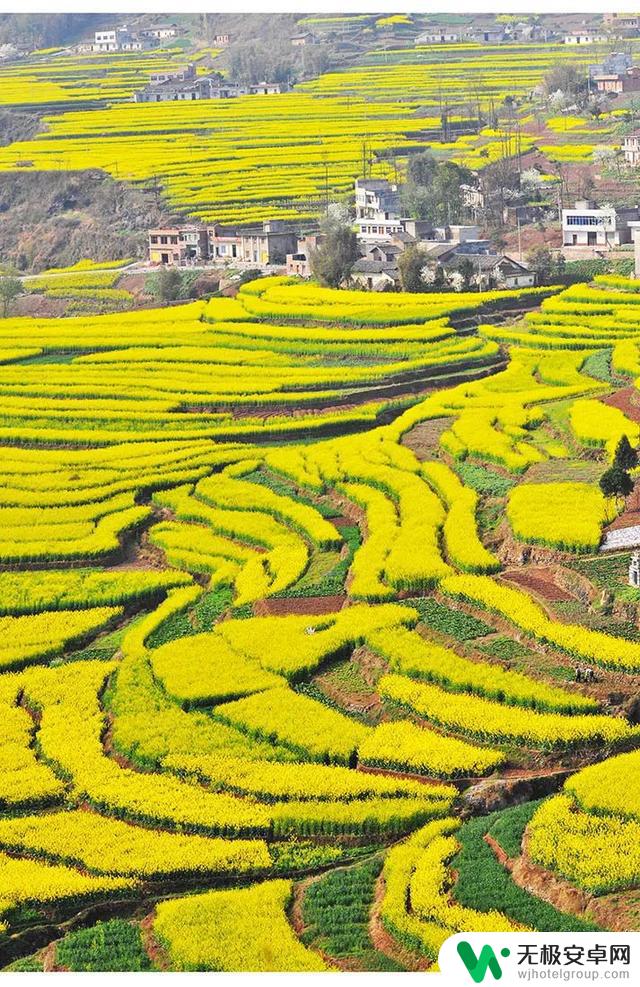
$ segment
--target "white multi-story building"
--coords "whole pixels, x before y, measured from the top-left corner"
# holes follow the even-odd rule
[[[117,51],[119,47],[118,36],[118,29],[104,30],[95,32],[92,47],[92,51]]]
[[[612,206],[598,207],[594,201],[582,200],[575,203],[574,208],[562,210],[563,246],[590,247],[608,249],[612,247],[631,242],[632,238],[629,222],[640,220],[640,211],[637,206],[626,209],[617,209]]]
[[[625,162],[631,165],[636,166],[640,164],[640,131],[624,136],[622,144]]]
[[[357,179],[355,185],[355,195],[356,217],[359,236],[366,240],[388,239],[395,234],[403,232],[404,228],[399,214],[400,206],[400,200],[397,186],[385,179]]]

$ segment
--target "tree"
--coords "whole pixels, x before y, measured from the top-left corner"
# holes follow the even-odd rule
[[[469,257],[465,257],[458,263],[458,270],[463,279],[463,285],[465,290],[469,290],[475,273],[475,269],[473,263]]]
[[[575,97],[587,91],[587,81],[584,72],[579,70],[573,63],[561,62],[551,67],[544,77],[544,85],[545,93],[549,96],[559,91],[564,94]]]
[[[398,265],[400,276],[402,290],[408,292],[423,292],[425,289],[425,283],[422,273],[426,260],[426,256],[424,252],[417,247],[413,246],[403,251],[398,258]]]
[[[409,157],[407,164],[407,182],[424,187],[429,186],[433,180],[438,167],[438,163],[434,157],[428,150]]]
[[[533,248],[527,253],[526,258],[527,263],[532,271],[536,274],[538,285],[554,283],[559,278],[564,275],[566,265],[565,258],[560,254],[554,254],[544,243]]]
[[[165,303],[178,299],[182,286],[182,279],[180,273],[176,267],[163,267],[158,273],[156,281],[154,294],[160,303]]]
[[[19,295],[23,293],[23,286],[20,279],[10,274],[0,275],[0,302],[2,305],[2,312],[3,318],[7,318],[12,304]]]
[[[625,471],[629,471],[637,467],[638,463],[638,453],[632,446],[627,435],[623,435],[620,439],[617,445],[613,461],[613,466]]]
[[[418,219],[429,219],[435,224],[445,225],[459,221],[463,214],[463,193],[460,186],[472,183],[473,177],[469,170],[452,162],[438,162],[428,151],[410,157],[407,166],[407,180],[402,192],[403,206],[408,215]]]
[[[599,483],[600,489],[605,496],[614,496],[616,500],[628,496],[632,491],[634,487],[634,483],[629,474],[618,466],[613,465],[602,474]]]
[[[323,285],[336,288],[350,275],[353,267],[360,254],[357,236],[348,219],[341,216],[335,211],[330,211],[320,225],[324,238],[317,248],[310,250],[309,258],[312,274]]]

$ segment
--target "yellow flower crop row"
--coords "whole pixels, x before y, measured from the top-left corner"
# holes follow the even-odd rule
[[[230,703],[226,703],[215,708],[215,716],[257,737],[267,739],[274,738],[308,759],[326,763],[347,764],[354,762],[357,748],[370,732],[370,728],[306,696],[298,694],[287,688],[273,688]]]
[[[585,552],[597,550],[601,540],[602,528],[616,516],[615,505],[611,498],[606,498],[598,487],[588,483],[576,482],[559,482],[555,483],[528,483],[519,485],[510,491],[507,506],[507,517],[516,538],[522,541],[539,543],[569,551]]]
[[[11,852],[30,853],[45,860],[75,865],[99,874],[131,876],[137,878],[158,878],[170,875],[242,873],[263,870],[270,866],[271,859],[264,841],[239,840],[235,841],[151,831],[93,813],[76,810],[0,820],[0,845]]]
[[[447,515],[443,528],[443,535],[449,559],[458,570],[474,572],[495,572],[500,566],[498,559],[484,547],[478,536],[475,516],[478,498],[476,492],[469,488],[465,488],[456,475],[445,464],[433,461],[423,465],[422,474],[447,507]]]
[[[320,956],[304,946],[295,936],[287,917],[287,909],[291,899],[293,887],[289,880],[277,880],[238,889],[217,891],[162,902],[157,906],[153,927],[155,935],[166,945],[174,967],[178,970],[244,972],[322,972],[329,969]]]
[[[557,795],[541,804],[527,827],[527,848],[531,859],[548,869],[556,872],[588,892],[599,895],[636,886],[640,879],[640,822],[623,820],[612,816],[602,816],[579,811],[567,795]]]
[[[569,693],[565,690],[536,681],[518,672],[503,669],[495,665],[458,656],[454,651],[426,639],[416,632],[398,627],[375,632],[367,638],[367,644],[386,658],[392,670],[409,677],[431,681],[455,692],[470,692],[509,704],[558,712],[586,712],[598,710],[596,702],[589,698]]]
[[[588,445],[605,446],[609,460],[613,459],[618,442],[622,436],[626,436],[634,447],[640,444],[640,429],[637,423],[632,421],[619,409],[595,400],[583,400],[574,401],[570,410],[570,417],[572,429],[580,440]]]
[[[360,744],[358,752],[359,760],[363,765],[406,772],[433,777],[452,778],[459,776],[470,777],[486,774],[502,764],[505,758],[502,752],[484,747],[478,747],[459,739],[443,735],[429,729],[424,729],[407,720],[379,724]]]
[[[0,670],[16,668],[49,658],[65,650],[70,649],[112,624],[123,615],[122,609],[117,607],[97,607],[85,610],[70,610],[44,611],[34,615],[0,617]]]
[[[484,698],[447,692],[434,685],[419,683],[399,675],[384,675],[377,685],[382,698],[407,707],[419,715],[441,727],[491,742],[521,744],[538,749],[543,749],[591,744],[611,744],[633,735],[633,730],[624,719],[595,715],[566,715],[518,709],[499,704]]]
[[[576,657],[622,671],[634,671],[640,668],[640,649],[636,643],[574,624],[557,623],[546,616],[540,606],[522,591],[495,582],[488,577],[463,575],[444,578],[441,585],[444,591],[501,614],[522,630],[536,638],[558,647]]]
[[[450,786],[429,786],[422,782],[379,776],[351,770],[342,766],[311,763],[281,763],[256,760],[250,761],[237,757],[206,755],[186,755],[167,759],[164,764],[181,772],[191,773],[215,786],[244,795],[248,794],[267,801],[290,800],[350,801],[379,797],[405,796],[449,804],[457,792]]]

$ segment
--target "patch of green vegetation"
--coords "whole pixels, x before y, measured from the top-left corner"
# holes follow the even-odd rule
[[[78,930],[66,936],[56,945],[56,963],[73,972],[135,972],[151,970],[151,962],[144,949],[139,928],[123,920],[112,920],[105,922],[100,922],[91,928]]]
[[[500,865],[484,838],[488,832],[499,832],[512,850],[520,842],[528,819],[527,812],[523,806],[471,820],[461,827],[456,836],[462,848],[450,863],[459,876],[453,892],[456,901],[465,906],[483,912],[498,910],[513,920],[540,931],[557,932],[596,931],[598,926],[562,912],[516,885],[505,868]],[[514,812],[514,819],[499,818]]]
[[[586,577],[595,587],[616,591],[622,588],[627,583],[629,561],[630,557],[628,552],[623,554],[606,555],[593,558],[581,559],[577,558],[568,563],[569,567]]]
[[[555,612],[567,621],[581,624],[590,629],[604,632],[616,636],[625,638],[632,641],[640,641],[640,629],[633,623],[616,619],[606,614],[586,610],[583,604],[578,601],[556,602],[552,606]]]
[[[480,494],[489,495],[499,497],[505,496],[517,481],[510,477],[505,476],[490,468],[470,463],[462,462],[455,465],[455,470],[465,485],[470,487]]]
[[[234,619],[247,619],[253,617],[253,609],[251,603],[248,603],[232,608],[230,616]]]
[[[194,626],[189,619],[186,613],[176,613],[171,616],[152,632],[147,639],[146,643],[149,648],[157,648],[164,644],[182,637],[195,634],[195,630]]]
[[[358,859],[375,852],[380,848],[376,845],[340,845],[318,844],[314,842],[293,837],[289,840],[275,843],[270,845],[270,852],[273,862],[273,870],[279,874],[292,874],[323,869],[329,866]]]
[[[368,682],[364,679],[362,672],[358,664],[351,660],[347,660],[341,662],[322,677],[324,681],[330,686],[353,693],[368,693],[372,690]]]
[[[43,963],[39,961],[33,956],[17,960],[8,966],[3,968],[1,972],[12,972],[27,973],[31,972],[36,973],[43,973]]]
[[[588,356],[582,365],[581,371],[585,374],[599,380],[612,384],[614,379],[611,370],[611,362],[612,350],[608,348],[593,353]]]
[[[421,621],[431,629],[455,638],[460,641],[465,641],[495,633],[494,628],[480,620],[462,611],[453,609],[429,597],[418,597],[402,601],[419,612]]]
[[[319,498],[314,499],[301,493],[294,483],[289,481],[283,476],[264,469],[258,469],[246,475],[242,479],[261,485],[280,495],[295,499],[299,503],[314,507],[323,517],[333,517],[337,515],[335,507]]]
[[[479,645],[480,650],[493,657],[505,661],[511,661],[515,659],[529,656],[531,653],[529,649],[520,643],[506,636],[499,636],[485,644]]]
[[[521,847],[524,831],[533,815],[543,800],[540,799],[518,805],[498,813],[488,832],[508,855],[511,858],[515,858],[521,854]]]
[[[342,527],[341,532],[348,550],[344,558],[339,559],[338,563],[319,581],[308,580],[304,577],[292,587],[275,595],[281,598],[291,598],[338,595],[344,592],[344,586],[348,571],[351,565],[354,553],[360,543],[360,533],[357,525]]]
[[[225,586],[205,593],[198,601],[193,609],[193,613],[198,626],[199,630],[205,632],[212,629],[217,620],[226,609],[231,605],[233,596],[231,589]]]
[[[368,930],[369,916],[374,894],[375,884],[382,867],[382,857],[374,857],[359,865],[335,871],[309,885],[305,892],[303,900],[303,915],[305,924],[309,926],[303,937],[304,943],[320,949],[329,956],[339,959],[354,958],[369,971],[401,971],[401,967],[374,949]]]
[[[505,512],[504,500],[492,500],[481,504],[476,514],[479,536],[493,532],[503,520]]]

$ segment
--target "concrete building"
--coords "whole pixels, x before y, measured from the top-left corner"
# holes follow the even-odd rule
[[[324,234],[314,233],[316,234],[308,234],[298,239],[295,252],[287,254],[286,259],[286,271],[287,275],[308,278],[312,275],[309,256],[311,250],[317,248],[324,239]]]
[[[206,229],[193,226],[188,226],[183,228],[158,228],[149,230],[148,238],[149,256],[150,263],[175,266],[193,264],[207,260],[209,256],[207,233]]]
[[[400,216],[400,199],[397,186],[385,179],[357,179],[355,185],[355,196],[356,218],[358,233],[363,239],[388,239],[392,234],[402,232],[403,228]]]
[[[118,29],[106,30],[98,31],[94,33],[94,41],[92,45],[92,50],[98,52],[118,51]]]
[[[149,84],[153,86],[160,85],[169,81],[174,82],[184,82],[196,79],[196,71],[194,63],[190,63],[185,66],[176,70],[167,70],[160,72],[151,73],[149,77]]]
[[[226,46],[230,44],[230,35],[227,33],[222,33],[216,35],[213,42],[215,46]]]
[[[414,43],[416,45],[422,45],[456,43],[462,40],[462,35],[457,31],[450,27],[432,27],[416,37]]]
[[[631,55],[625,52],[614,52],[603,59],[601,63],[590,65],[587,70],[591,78],[598,75],[617,74],[623,73],[634,66]]]
[[[163,24],[165,25],[160,25],[140,31],[141,36],[155,39],[160,41],[175,38],[178,34],[178,27],[174,24]]]
[[[636,207],[624,209],[616,209],[611,206],[599,208],[592,200],[578,200],[573,209],[562,209],[562,224],[563,246],[600,247],[605,249],[631,242],[631,229],[628,223],[640,219],[640,210]]]
[[[586,30],[578,31],[571,32],[564,37],[564,43],[568,45],[579,45],[601,43],[605,43],[608,39],[606,35]]]
[[[362,258],[355,263],[350,278],[362,288],[372,291],[381,291],[395,288],[399,282],[399,272],[396,262],[390,262],[371,260],[367,258]]]
[[[599,92],[617,94],[640,91],[640,67],[633,67],[621,73],[602,74],[593,76],[592,80]]]
[[[636,166],[640,164],[640,132],[636,132],[624,136],[622,145],[625,161],[628,165]]]
[[[625,13],[604,12],[603,17],[603,23],[606,29],[612,34],[618,36],[632,36],[640,30],[640,18],[637,14]]]
[[[180,73],[172,73],[158,74],[145,89],[138,91],[134,96],[134,102],[149,103],[182,100],[225,99],[251,95],[269,95],[283,92],[287,89],[283,84],[265,82],[244,86],[226,82],[218,72],[208,76],[196,77],[195,70],[192,75],[184,76]]]
[[[239,228],[225,227],[217,224],[209,228],[193,226],[150,229],[148,236],[149,257],[150,263],[177,266],[187,266],[205,262],[234,263],[255,267],[284,264],[288,253],[293,253],[297,247],[296,235],[280,221],[270,221],[256,227]]]

